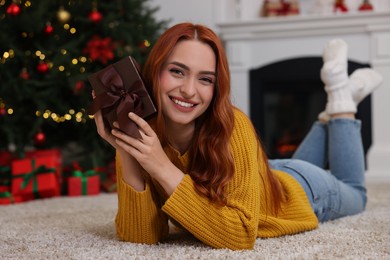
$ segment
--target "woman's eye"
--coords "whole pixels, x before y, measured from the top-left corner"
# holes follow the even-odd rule
[[[175,68],[171,68],[169,71],[174,74],[181,76],[185,75],[184,74],[181,70]]]
[[[210,78],[206,77],[199,79],[204,82],[206,84],[213,84],[214,82],[214,80]]]

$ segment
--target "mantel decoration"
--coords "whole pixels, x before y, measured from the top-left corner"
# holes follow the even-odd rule
[[[264,17],[283,16],[297,15],[300,13],[299,4],[298,0],[265,0],[262,7],[260,16]]]
[[[290,16],[294,15],[305,14],[343,14],[351,12],[374,11],[374,6],[370,0],[356,0],[352,1],[340,0],[316,0],[309,3],[311,4],[305,4],[301,3],[297,0],[263,0],[260,12],[260,17]]]

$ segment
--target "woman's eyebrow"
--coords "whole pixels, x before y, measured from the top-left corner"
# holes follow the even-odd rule
[[[180,62],[176,61],[173,61],[169,63],[180,67],[185,70],[190,71],[190,68],[186,65]],[[213,71],[200,71],[199,75],[200,74],[207,74],[214,75],[214,77],[216,73]]]

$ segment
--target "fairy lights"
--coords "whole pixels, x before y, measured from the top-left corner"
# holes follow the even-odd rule
[[[48,109],[47,109],[43,111],[37,110],[35,112],[35,116],[43,118],[45,120],[49,120],[53,121],[57,123],[61,123],[69,121],[74,121],[78,123],[86,123],[88,119],[89,120],[93,119],[94,117],[86,113],[85,109],[81,109],[80,111],[77,111],[73,109],[69,109],[68,112],[63,115],[61,115]],[[14,109],[10,108],[5,109],[5,102],[4,104],[0,98],[0,108],[6,111],[6,113],[11,117],[14,113]]]

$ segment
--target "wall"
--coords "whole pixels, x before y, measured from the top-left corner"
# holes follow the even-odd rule
[[[194,1],[178,0],[151,0],[150,3],[151,6],[159,6],[160,10],[156,14],[157,19],[167,20],[171,20],[169,26],[173,25],[180,22],[187,22],[200,23],[205,25],[211,28],[216,31],[218,30],[215,20],[215,8],[219,8],[216,5],[216,1],[212,0],[198,0]]]

